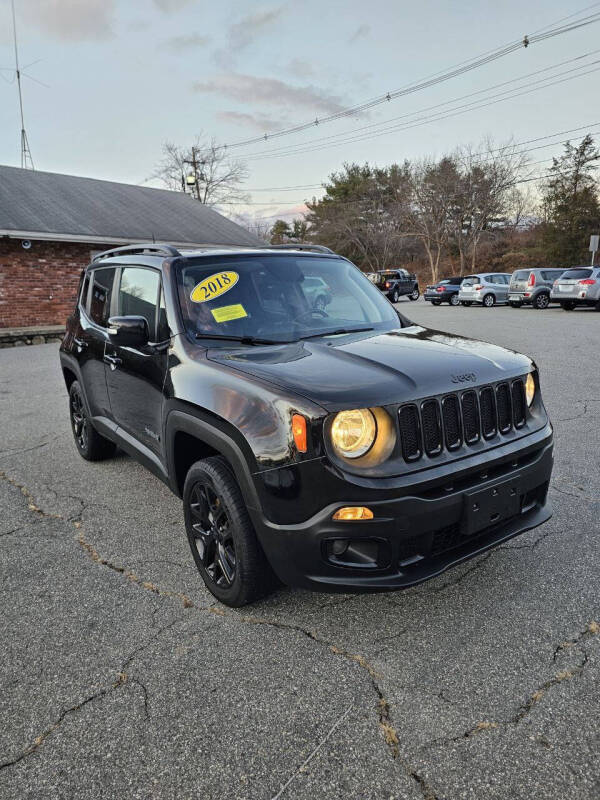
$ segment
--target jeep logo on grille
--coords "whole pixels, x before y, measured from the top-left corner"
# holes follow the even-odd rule
[[[451,379],[453,383],[457,383],[474,382],[476,379],[476,373],[465,373],[463,374],[452,375]]]

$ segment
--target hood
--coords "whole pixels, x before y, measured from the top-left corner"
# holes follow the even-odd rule
[[[212,360],[253,375],[312,400],[328,410],[385,405],[399,403],[523,375],[531,368],[532,361],[525,356],[495,345],[413,325],[401,330],[384,333],[365,333],[296,342],[286,345],[229,349],[211,348],[207,356]]]

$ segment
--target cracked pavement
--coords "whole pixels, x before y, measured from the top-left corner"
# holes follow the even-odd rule
[[[283,588],[262,602],[240,610],[225,609],[205,591],[188,552],[180,503],[160,482],[124,454],[94,465],[80,459],[72,442],[55,344],[0,350],[0,377],[11,394],[1,394],[0,481],[1,656],[0,661],[0,798],[191,798],[352,798],[454,800],[460,798],[600,798],[600,576],[600,469],[600,370],[589,368],[600,342],[600,315],[592,311],[434,308],[422,302],[399,304],[403,311],[422,324],[493,341],[532,355],[540,367],[544,398],[555,427],[556,463],[551,494],[555,512],[552,521],[426,584],[403,592],[365,596],[315,594]]]

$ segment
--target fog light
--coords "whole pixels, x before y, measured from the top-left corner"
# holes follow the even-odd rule
[[[344,507],[337,510],[332,517],[333,520],[343,521],[368,520],[373,518],[373,513],[369,508],[360,506],[358,507]]]
[[[343,554],[346,550],[348,546],[348,540],[342,539],[337,539],[330,542],[330,550],[331,554],[338,556]]]

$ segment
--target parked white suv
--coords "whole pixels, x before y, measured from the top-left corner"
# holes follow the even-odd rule
[[[487,273],[483,274],[468,275],[463,281],[460,287],[459,294],[459,302],[464,306],[469,306],[475,303],[481,304],[486,307],[491,307],[499,303],[504,303],[508,302],[508,295],[511,273]]]
[[[574,267],[563,272],[559,279],[554,282],[551,292],[551,300],[559,302],[563,310],[572,310],[577,306],[591,306],[600,311],[600,267],[593,267]]]

